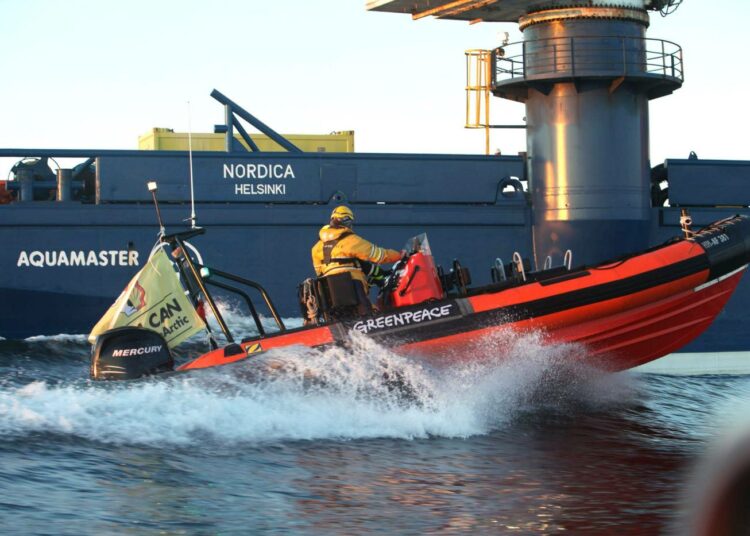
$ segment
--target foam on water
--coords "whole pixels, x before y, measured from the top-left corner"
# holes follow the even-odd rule
[[[509,332],[474,346],[460,364],[437,369],[411,358],[400,357],[362,336],[353,336],[350,346],[319,351],[300,347],[270,352],[254,360],[228,367],[159,379],[119,383],[70,382],[65,384],[49,384],[44,381],[0,389],[0,436],[21,438],[30,434],[53,433],[116,444],[176,445],[212,442],[231,443],[260,443],[293,440],[378,438],[466,437],[485,433],[507,424],[520,411],[552,402],[558,409],[568,403],[609,403],[620,400],[629,387],[625,376],[603,376],[573,364],[577,348],[570,346],[544,347],[540,335],[517,336]]]
[[[83,343],[87,342],[87,335],[81,334],[58,334],[56,335],[43,335],[27,337],[24,341],[29,342],[47,342],[51,341],[60,342],[79,342]]]
[[[239,305],[232,300],[218,299],[217,304],[222,316],[232,332],[244,336],[257,335],[257,329],[251,316]],[[87,344],[88,333],[84,334],[68,334],[62,333],[54,335],[37,335],[28,337],[23,340],[32,343],[57,342],[78,342]],[[278,328],[273,318],[260,314],[261,323],[267,331],[274,331]],[[302,326],[302,317],[281,318],[287,328],[294,328]],[[209,313],[208,320],[209,325],[215,334],[221,335],[221,331],[213,316]],[[205,335],[199,334],[193,337],[191,341],[205,341]],[[6,341],[5,337],[0,337],[0,341]]]

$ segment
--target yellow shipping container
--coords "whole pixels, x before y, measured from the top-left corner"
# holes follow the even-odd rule
[[[354,131],[342,131],[329,134],[289,134],[283,136],[303,151],[308,152],[354,152]],[[165,128],[155,128],[138,138],[138,146],[139,150],[188,150],[188,134],[183,132],[175,132],[171,129]],[[194,151],[224,151],[225,145],[225,135],[210,133],[192,133],[192,147]],[[261,151],[278,152],[283,152],[287,151],[264,134],[251,134],[251,138],[257,145]],[[248,147],[239,136],[235,135],[236,139],[246,147]]]

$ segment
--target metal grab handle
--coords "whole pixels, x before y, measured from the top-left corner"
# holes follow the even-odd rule
[[[552,260],[551,256],[547,256],[545,259],[544,265],[543,266],[543,270],[549,270],[552,266]]]
[[[496,270],[500,275],[501,277],[501,281],[505,281],[508,279],[507,278],[504,265],[502,259],[498,257],[498,258],[495,259],[495,266]]]
[[[565,253],[564,257],[564,261],[563,263],[569,271],[571,270],[572,262],[572,250],[568,249]]]
[[[517,271],[521,273],[523,281],[526,281],[526,276],[522,257],[518,252],[514,252],[513,257],[513,262],[516,266]]]

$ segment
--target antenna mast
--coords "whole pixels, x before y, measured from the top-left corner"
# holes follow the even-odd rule
[[[191,115],[190,101],[187,102],[188,108],[188,137],[189,159],[189,173],[190,185],[191,207],[191,214],[189,219],[191,223],[191,228],[196,228],[196,216],[195,209],[194,188],[193,164],[192,145],[192,138]]]

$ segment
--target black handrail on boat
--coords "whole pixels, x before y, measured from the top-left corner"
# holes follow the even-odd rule
[[[266,332],[261,323],[259,316],[252,300],[248,294],[242,290],[224,283],[207,279],[205,283],[239,295],[243,297],[248,307],[261,337],[265,336]]]
[[[200,268],[207,268],[212,276],[217,276],[252,288],[258,291],[263,298],[270,312],[280,331],[286,331],[286,327],[268,293],[263,286],[256,282],[236,275],[209,267],[199,265]],[[228,291],[236,293],[243,297],[248,304],[251,313],[261,335],[265,335],[265,331],[261,324],[255,307],[249,295],[241,290],[223,283],[207,279],[206,282],[213,285]]]

